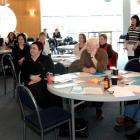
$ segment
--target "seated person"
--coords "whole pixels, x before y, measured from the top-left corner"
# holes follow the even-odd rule
[[[57,28],[56,27],[54,34],[53,32],[53,37],[54,39],[61,38],[62,38],[61,35],[61,34]]]
[[[50,47],[48,41],[47,39],[46,41],[46,34],[43,32],[42,31],[39,35],[39,40],[43,45],[43,52],[41,52],[45,55],[50,55],[51,51],[50,53]]]
[[[106,51],[104,49],[100,48],[99,49],[99,45],[96,39],[92,38],[87,41],[87,45],[86,49],[82,52],[80,59],[80,63],[81,71],[89,73],[103,72],[103,71],[107,70],[108,57]],[[103,114],[101,108],[103,104],[102,102],[96,102],[95,104],[94,102],[96,109],[96,115],[97,119],[101,119],[103,118]]]
[[[136,100],[134,101],[130,101],[126,102],[126,104],[124,110],[123,116],[117,117],[116,122],[117,124],[115,126],[115,130],[119,130],[118,131],[120,130],[118,129],[123,127],[127,129],[130,129],[134,127],[136,123],[140,121],[140,106],[138,105],[138,101]]]
[[[59,32],[58,28],[56,28],[53,34],[53,37],[52,38],[54,39],[56,46],[55,47],[57,51],[57,45],[58,47],[61,42],[61,40],[58,40],[62,38],[60,31]]]
[[[30,49],[29,51],[30,46],[26,43],[26,37],[24,33],[21,33],[17,35],[17,41],[18,43],[13,47],[12,51],[12,55],[15,68],[17,75],[21,69],[22,64],[25,59],[29,57],[30,57]]]
[[[111,44],[108,44],[107,41],[107,35],[105,34],[101,34],[99,37],[99,42],[100,48],[102,48],[107,52],[108,56],[108,68],[112,67],[110,66],[115,66],[116,68],[117,64],[117,56],[115,56],[116,53],[116,55],[118,54],[114,51],[113,50]]]
[[[9,32],[8,36],[7,37],[8,41],[7,39],[7,42],[5,42],[7,50],[8,49],[13,49],[14,45],[15,47],[16,41],[16,34],[13,32]]]
[[[46,108],[50,106],[62,106],[62,102],[61,98],[54,95],[50,93],[47,89],[47,82],[45,79],[48,72],[54,73],[54,65],[51,58],[49,56],[43,55],[42,56],[43,46],[41,42],[33,42],[30,48],[30,52],[31,56],[30,58],[25,60],[22,66],[21,73],[21,79],[24,83],[31,91],[33,95],[36,100],[39,107],[42,108]]]
[[[75,43],[74,50],[74,52],[75,56],[80,57],[81,55],[81,54],[86,47],[86,38],[85,34],[81,34],[83,33],[79,34],[79,41],[76,45]]]

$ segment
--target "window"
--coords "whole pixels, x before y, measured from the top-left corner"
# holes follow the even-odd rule
[[[41,28],[47,28],[49,33],[51,36],[55,28],[59,28],[63,36],[74,35],[80,32],[97,31],[108,31],[106,30],[113,31],[122,31],[122,0],[113,0],[110,2],[106,2],[103,0],[58,0],[60,1],[52,0],[42,0],[40,1],[41,9]]]

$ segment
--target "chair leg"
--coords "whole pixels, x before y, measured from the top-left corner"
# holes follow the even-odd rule
[[[72,132],[71,127],[72,123],[71,125],[71,120],[69,120],[69,136],[70,140],[72,140]]]
[[[4,92],[6,96],[7,91],[5,90],[7,90],[6,81],[6,77],[4,73]]]
[[[14,79],[14,89],[13,94],[13,98],[15,98],[16,94],[16,81]]]
[[[41,140],[44,140],[44,134],[42,129],[41,134]]]
[[[122,113],[122,102],[120,102],[120,116]]]
[[[55,127],[54,131],[55,135],[55,140],[59,140],[58,139],[57,129]]]
[[[26,125],[24,121],[23,128],[23,140],[26,140]]]

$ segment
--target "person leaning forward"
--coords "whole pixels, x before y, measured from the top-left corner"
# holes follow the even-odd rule
[[[99,46],[98,41],[94,38],[90,38],[87,42],[87,46],[85,50],[82,53],[80,59],[80,65],[81,71],[89,73],[103,72],[103,71],[107,70],[108,58],[108,56],[105,50],[101,48],[99,48]],[[96,118],[98,119],[102,119],[103,117],[103,113],[101,107],[102,109],[103,102],[93,102],[94,107],[95,105],[96,111]]]

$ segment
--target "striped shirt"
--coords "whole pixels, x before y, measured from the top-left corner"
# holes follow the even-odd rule
[[[138,41],[140,41],[140,27],[133,28],[131,25],[128,29],[128,30],[127,34],[126,39],[128,42],[128,43],[133,44],[137,42]]]

